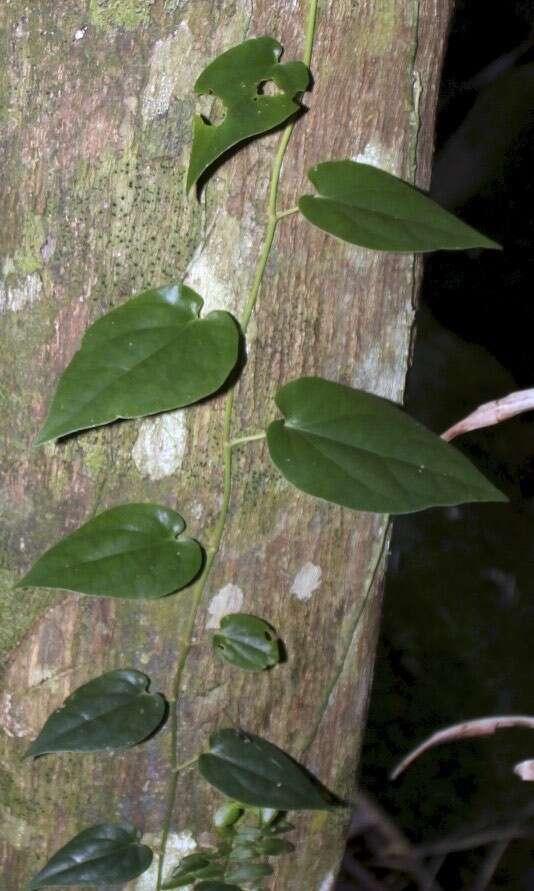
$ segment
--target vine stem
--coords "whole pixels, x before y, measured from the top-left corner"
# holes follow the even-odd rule
[[[199,607],[204,595],[210,574],[221,545],[230,504],[232,485],[232,450],[236,445],[263,438],[263,433],[231,440],[232,417],[236,390],[231,389],[226,396],[222,434],[223,446],[223,499],[203,569],[191,592],[189,613],[179,641],[180,652],[173,683],[171,715],[171,768],[161,840],[156,886],[156,891],[161,891],[166,850],[176,795],[178,780],[181,768],[177,761],[178,739],[178,703],[183,672],[192,646],[194,628]],[[267,226],[262,249],[256,267],[250,291],[240,318],[241,329],[245,336],[258,297],[279,221],[299,209],[295,207],[283,212],[277,212],[278,193],[282,167],[288,145],[295,125],[294,120],[284,128],[272,165],[267,208]],[[316,26],[318,0],[309,0],[303,58],[303,62],[309,67],[311,62]],[[185,767],[197,760],[198,756],[186,763]]]

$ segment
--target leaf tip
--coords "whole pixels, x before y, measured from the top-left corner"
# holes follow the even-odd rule
[[[33,440],[32,447],[38,447],[56,438],[55,436],[51,436],[47,431],[46,424]]]

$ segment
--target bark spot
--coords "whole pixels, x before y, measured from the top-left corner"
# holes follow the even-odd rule
[[[308,601],[314,592],[321,585],[322,577],[322,569],[310,562],[303,565],[294,578],[290,592],[296,596],[300,601]]]
[[[40,298],[42,291],[42,283],[40,275],[35,272],[23,278],[17,277],[12,284],[8,284],[8,280],[0,281],[0,313],[4,313],[9,311],[16,312],[32,305]]]
[[[162,479],[171,475],[181,466],[187,445],[187,429],[184,411],[177,411],[153,418],[149,418],[142,422],[137,439],[132,450],[132,458],[136,467],[142,476],[154,481]]]
[[[378,142],[370,141],[364,145],[363,151],[356,155],[353,160],[359,163],[365,163],[383,170],[392,174],[399,175],[400,167],[398,153]]]
[[[232,584],[228,584],[215,594],[210,603],[208,609],[209,616],[206,624],[206,628],[211,629],[219,628],[221,618],[228,613],[237,612],[241,609],[244,599],[244,595],[242,591],[238,586]]]

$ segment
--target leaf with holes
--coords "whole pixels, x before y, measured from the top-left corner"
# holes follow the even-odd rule
[[[148,290],[126,302],[97,320],[85,333],[80,348],[61,377],[45,424],[35,442],[40,444],[79,430],[96,427],[116,420],[137,418],[190,405],[214,393],[224,384],[238,359],[239,331],[233,316],[223,311],[210,312],[205,318],[198,318],[203,302],[194,291],[180,283],[165,288]]]
[[[310,76],[307,66],[301,62],[279,63],[282,47],[277,41],[269,37],[262,37],[249,40],[221,54],[204,70],[197,80],[194,88],[197,95],[215,95],[224,103],[226,113],[224,120],[218,124],[211,124],[199,115],[195,116],[193,127],[193,142],[186,188],[191,188],[208,168],[229,149],[246,139],[265,133],[280,125],[297,112],[301,107],[295,98],[308,88]],[[280,92],[276,95],[263,94],[263,86],[268,82],[273,82]]]
[[[250,615],[237,613],[224,616],[220,623],[220,630],[212,637],[212,643],[215,653],[224,660],[247,671],[262,671],[277,664],[280,659],[280,649],[279,642],[273,628],[260,618]]]
[[[406,182],[373,166],[348,160],[320,163],[308,171],[309,178],[320,194],[316,196],[304,195],[299,202],[299,209],[306,219],[317,227],[342,240],[371,249],[398,252],[423,252],[441,249],[500,248],[498,244],[475,230],[441,207],[424,194]]]
[[[147,676],[133,669],[120,669],[103,674],[75,690],[56,711],[51,714],[37,738],[26,751],[25,757],[34,757],[53,752],[85,752],[128,748],[142,741],[158,728],[164,719],[166,707],[164,696],[147,692],[150,682]]]
[[[47,551],[33,566],[19,583],[17,587],[42,587],[63,589],[90,595],[138,599],[152,599],[164,596],[186,586],[199,572],[202,562],[202,552],[199,543],[189,538],[175,539],[186,528],[182,517],[171,508],[150,504],[128,504],[109,509],[83,525]]]
[[[210,752],[199,756],[198,767],[203,777],[225,795],[244,804],[260,807],[271,807],[283,810],[332,810],[338,805],[327,798],[328,794],[302,767],[276,746],[260,737],[233,729],[222,729],[210,737]]]
[[[430,507],[472,502],[507,501],[506,496],[497,489],[456,449],[409,416],[396,404],[378,396],[317,377],[308,377],[290,382],[278,391],[275,401],[285,417],[270,424],[267,433],[268,446],[272,460],[286,479],[302,491],[353,510],[399,514],[418,511]]]
[[[46,865],[29,883],[27,891],[50,886],[85,885],[106,885],[130,881],[145,872],[151,864],[153,855],[149,847],[139,844],[141,833],[134,827],[128,824],[121,825],[106,823],[85,829],[52,856]]]

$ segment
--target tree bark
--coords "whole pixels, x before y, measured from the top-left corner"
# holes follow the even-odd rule
[[[130,666],[147,672],[154,688],[170,694],[189,590],[156,602],[121,602],[46,591],[13,590],[13,583],[42,551],[102,508],[128,501],[152,501],[178,507],[191,535],[206,542],[221,500],[221,399],[144,421],[116,424],[37,449],[31,447],[59,374],[72,356],[88,323],[139,290],[183,278],[203,296],[207,308],[241,309],[265,232],[266,187],[277,134],[252,142],[217,170],[198,203],[184,195],[195,78],[213,56],[248,37],[271,33],[285,45],[285,60],[300,57],[307,0],[5,0],[0,11],[4,63],[1,113],[2,212],[0,303],[2,314],[2,502],[0,647],[3,671],[0,752],[0,845],[5,891],[18,890],[51,853],[83,827],[103,820],[128,819],[142,828],[157,854],[168,779],[170,731],[122,755],[50,755],[30,763],[19,759],[49,713],[76,687],[106,670]],[[299,758],[340,796],[352,796],[375,649],[388,530],[387,517],[353,513],[298,494],[273,470],[263,443],[253,443],[236,454],[235,486],[222,548],[200,611],[179,703],[181,762],[204,746],[212,729],[236,725],[265,736]],[[303,374],[317,374],[402,400],[420,266],[411,256],[373,253],[336,242],[294,215],[281,222],[248,340],[248,362],[238,386],[233,434],[260,429],[276,414],[271,395],[281,383]],[[320,7],[308,113],[298,122],[283,168],[281,206],[290,208],[307,188],[305,171],[317,161],[350,157],[371,162],[426,187],[429,180],[436,93],[452,0],[323,0]],[[288,662],[262,675],[248,676],[212,658],[209,637],[219,613],[237,609],[263,616],[282,633]],[[331,889],[343,846],[346,817],[321,814],[297,818],[297,853],[279,860],[273,889]],[[194,770],[181,774],[171,831],[168,866],[205,839],[218,800]],[[154,888],[153,870],[128,886],[136,891]]]

